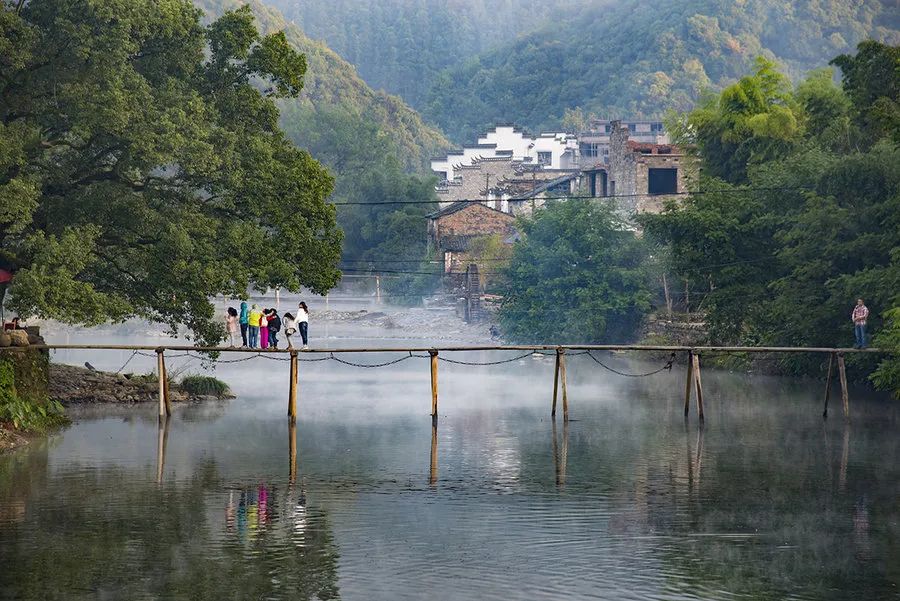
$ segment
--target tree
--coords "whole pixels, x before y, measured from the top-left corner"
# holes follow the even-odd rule
[[[626,227],[612,209],[604,205],[575,201],[552,202],[519,224],[525,239],[516,244],[510,266],[505,271],[504,299],[500,313],[501,322],[510,338],[525,342],[544,343],[585,343],[620,342],[633,337],[650,307],[650,279],[645,266],[648,253],[646,244]]]
[[[873,40],[868,40],[859,44],[856,55],[843,54],[832,60],[831,64],[838,66],[843,74],[843,87],[853,102],[857,122],[870,139],[875,140],[888,136],[900,144],[900,81],[900,47],[886,45]]]
[[[231,12],[204,28],[199,13],[188,0],[33,0],[18,11],[5,4],[0,9],[0,48],[15,48],[0,59],[0,267],[15,272],[9,304],[17,312],[86,325],[136,316],[191,329],[198,340],[213,344],[223,333],[208,297],[218,294],[243,297],[249,287],[309,288],[321,294],[337,283],[341,237],[333,208],[324,203],[334,184],[330,175],[306,152],[296,149],[279,130],[275,99],[296,96],[304,85],[305,58],[290,48],[282,34],[259,36],[248,8]]]
[[[849,315],[856,298],[863,297],[870,309],[869,329],[878,332],[884,315],[895,317],[900,283],[900,153],[893,130],[870,129],[872,121],[863,116],[871,107],[884,105],[879,99],[858,92],[857,85],[870,85],[843,72],[843,90],[833,84],[829,70],[812,72],[795,90],[783,89],[772,95],[774,74],[755,82],[759,74],[742,79],[744,95],[730,88],[682,122],[711,126],[709,130],[696,129],[703,171],[720,175],[702,180],[702,193],[668,206],[662,214],[641,217],[649,236],[670,246],[673,270],[708,290],[703,303],[713,342],[781,346],[846,346],[851,339]],[[759,152],[759,136],[746,112],[729,113],[729,107],[741,107],[754,98],[774,98],[790,109],[798,125],[794,138],[773,153]],[[797,355],[780,363],[794,373],[811,373],[822,367],[819,358]],[[897,357],[884,359],[874,381],[896,390]],[[875,369],[874,357],[851,357],[851,364],[861,378]],[[855,67],[871,60],[872,44],[860,45],[860,55],[837,61]],[[876,340],[888,346],[894,344],[895,321]],[[719,139],[727,139],[730,157],[723,157]],[[879,90],[893,90],[897,82],[881,81]],[[723,179],[737,180],[748,185],[736,187]],[[772,103],[749,103],[761,110]],[[900,69],[891,76],[900,79]]]

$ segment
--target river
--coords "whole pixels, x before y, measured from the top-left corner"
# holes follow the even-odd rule
[[[529,357],[500,366],[478,367],[440,363],[440,426],[431,430],[428,359],[415,358],[381,369],[356,368],[329,361],[300,364],[299,422],[292,431],[287,420],[288,363],[259,359],[219,366],[214,373],[234,388],[236,400],[178,407],[165,428],[158,428],[155,406],[89,407],[72,410],[72,427],[0,458],[0,599],[502,599],[900,599],[900,411],[896,402],[853,389],[849,424],[836,403],[827,422],[821,418],[822,383],[703,370],[707,424],[700,428],[694,406],[687,421],[682,417],[685,365],[645,378],[621,378],[582,356],[569,359],[570,423],[549,420],[554,362],[548,357]],[[124,352],[86,353],[56,353],[55,360],[115,370],[131,356]],[[329,327],[329,345],[386,344],[376,333],[339,323]],[[638,374],[661,365],[622,357],[603,358],[617,369]],[[93,342],[158,343],[160,339],[112,333],[92,335]],[[172,359],[170,370],[203,371],[198,360]],[[135,356],[127,370],[150,371],[153,359]],[[408,333],[391,339],[391,345],[430,343]],[[356,362],[377,363],[400,354],[349,356]],[[513,356],[493,353],[452,357],[484,361]]]

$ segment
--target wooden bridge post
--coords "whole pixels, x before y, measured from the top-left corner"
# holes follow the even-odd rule
[[[558,351],[562,395],[563,415],[564,422],[568,422],[569,420],[567,385],[565,349],[561,347]]]
[[[838,353],[837,358],[838,368],[838,372],[841,388],[841,392],[844,416],[846,420],[849,420],[849,400],[847,380],[846,376],[844,354],[842,353]]]
[[[555,362],[554,381],[553,396],[552,400],[551,417],[555,419],[556,412],[560,371],[560,349],[557,347]]]
[[[694,355],[693,351],[689,351],[687,361],[687,373],[685,390],[684,413],[685,418],[687,418],[689,414],[689,409],[694,376],[693,375],[693,363]]]
[[[165,364],[164,353],[163,347],[156,350],[157,356],[157,366],[159,385],[159,417],[163,418],[171,415],[171,405],[169,395],[169,386]]]
[[[830,353],[829,358],[828,367],[827,371],[825,391],[823,418],[827,418],[828,414],[828,403],[829,403],[833,374],[833,365],[835,357],[835,353]]]
[[[696,387],[697,405],[700,422],[703,422],[705,418],[704,416],[703,397],[701,378],[700,370],[699,355],[694,353],[692,359],[693,364],[694,378]]]
[[[430,350],[431,381],[432,403],[431,409],[432,423],[433,427],[437,426],[438,416],[438,350]]]
[[[288,414],[292,423],[296,422],[297,410],[297,399],[298,377],[298,357],[296,349],[290,352],[290,369]]]

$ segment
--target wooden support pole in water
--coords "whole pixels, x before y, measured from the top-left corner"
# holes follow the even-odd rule
[[[693,380],[693,363],[694,353],[689,350],[687,361],[687,371],[685,391],[684,410],[684,415],[686,419],[689,414],[689,408],[690,404],[692,387],[694,383]]]
[[[298,360],[297,351],[293,350],[290,355],[289,397],[288,410],[288,414],[292,423],[296,422],[297,410],[297,399],[298,377]]]
[[[696,388],[697,406],[700,421],[703,422],[705,418],[704,416],[703,395],[700,370],[699,355],[694,354],[692,358],[695,384]]]
[[[833,353],[829,355],[829,359],[826,380],[824,403],[823,418],[827,418],[828,412],[828,406],[832,383],[833,371],[833,367],[835,355]]]
[[[557,350],[558,354],[562,395],[563,415],[564,423],[569,421],[567,386],[565,351],[564,347]]]
[[[433,427],[437,425],[438,417],[438,350],[429,350],[431,371],[431,381],[432,403],[431,409],[432,423]]]
[[[555,419],[559,386],[560,364],[560,350],[558,347],[555,361],[554,382],[551,413],[551,417]]]
[[[838,353],[837,359],[839,379],[840,383],[844,417],[849,420],[849,400],[847,380],[845,366],[845,362],[843,353]]]
[[[171,415],[171,406],[169,396],[169,389],[164,357],[164,350],[161,348],[156,349],[157,357],[158,384],[159,388],[159,416],[163,418]]]

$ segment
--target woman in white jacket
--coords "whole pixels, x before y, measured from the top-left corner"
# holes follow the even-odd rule
[[[302,339],[303,345],[303,350],[308,349],[308,333],[309,311],[306,303],[301,301],[298,306],[298,312],[296,318],[296,323]]]

